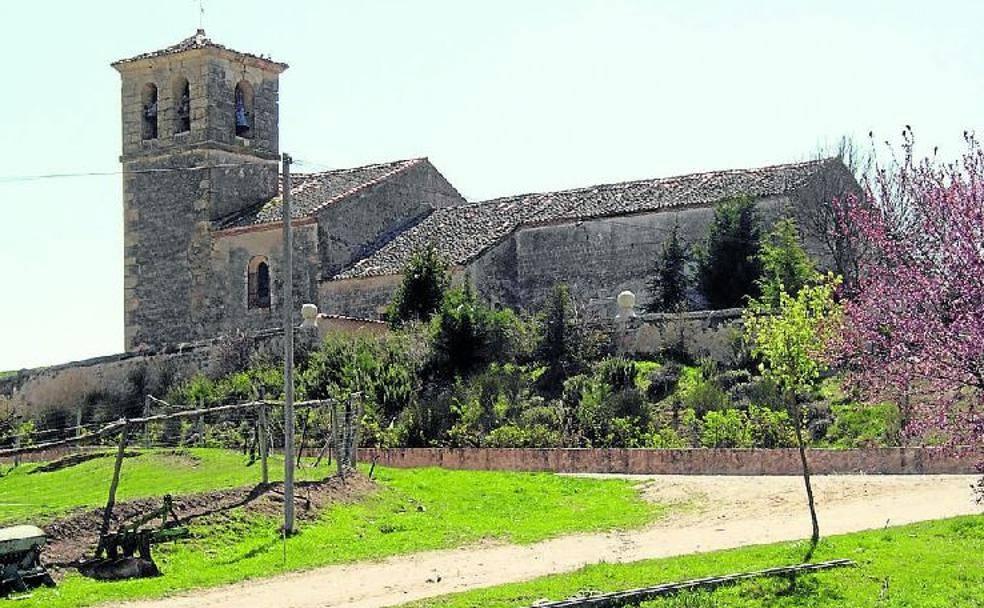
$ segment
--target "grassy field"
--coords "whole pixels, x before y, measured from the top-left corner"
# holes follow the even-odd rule
[[[191,449],[178,451],[157,451],[126,458],[121,471],[121,482],[118,492],[118,501],[167,494],[178,495],[252,485],[260,481],[261,475],[259,462],[246,466],[246,457],[236,452],[212,449]],[[78,507],[100,507],[105,505],[113,467],[113,452],[107,451],[104,457],[88,461],[65,469],[42,473],[35,471],[41,464],[26,464],[8,470],[0,480],[0,525],[30,520],[34,523],[43,522]],[[300,469],[297,479],[320,479],[330,472],[330,467],[324,465],[317,469]],[[273,481],[282,480],[283,462],[281,457],[270,455],[270,476]]]
[[[161,547],[156,556],[165,577],[112,583],[97,582],[74,575],[67,576],[55,590],[36,590],[31,597],[17,602],[16,607],[65,608],[115,600],[160,596],[173,592],[318,566],[462,545],[488,538],[526,544],[564,533],[640,526],[659,516],[661,509],[644,502],[629,483],[615,480],[588,480],[545,474],[450,471],[435,469],[376,469],[380,490],[355,503],[334,505],[323,512],[317,521],[303,522],[300,533],[286,541],[287,561],[276,518],[237,510],[210,526],[195,525],[193,540]],[[130,484],[129,496],[174,492],[176,485],[184,492],[237,484],[242,479],[254,480],[252,470],[243,476],[240,455],[207,450],[194,450],[198,463],[158,461],[162,456],[133,458],[125,463],[123,488]],[[51,513],[78,504],[103,501],[111,459],[101,459],[61,471],[34,475],[25,481],[19,472],[0,479],[0,502],[28,503],[14,491],[35,482],[58,493],[53,499],[34,489],[34,497]],[[146,458],[146,472],[137,465]]]
[[[833,537],[822,541],[813,560],[818,561],[847,557],[859,563],[857,568],[832,570],[800,577],[792,588],[787,580],[761,579],[711,592],[691,593],[642,604],[646,608],[691,608],[728,607],[741,608],[804,607],[816,608],[869,607],[971,608],[984,606],[984,516],[972,516]],[[523,583],[506,585],[409,604],[406,608],[513,608],[530,605],[541,598],[562,599],[584,591],[615,591],[699,577],[732,573],[798,563],[806,551],[806,543],[785,543],[626,564],[605,564],[590,566],[570,574],[546,577]]]

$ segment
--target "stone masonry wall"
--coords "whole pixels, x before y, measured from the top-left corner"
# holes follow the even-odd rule
[[[514,244],[502,244],[488,251],[470,265],[470,273],[478,279],[479,290],[499,291],[485,295],[488,299],[517,303],[524,309],[538,309],[556,283],[566,283],[579,306],[590,320],[612,319],[616,313],[615,296],[624,289],[636,293],[638,305],[643,306],[650,298],[646,284],[662,245],[676,224],[684,243],[695,244],[703,240],[713,216],[713,207],[696,207],[675,210],[521,228],[510,237]],[[788,200],[785,196],[761,199],[758,205],[767,223],[771,223]],[[700,296],[694,293],[692,299],[699,300]]]
[[[653,356],[667,351],[684,352],[695,358],[707,357],[724,364],[732,363],[735,354],[734,343],[741,326],[741,309],[726,309],[722,310],[697,311],[677,314],[673,313],[646,314],[615,323],[614,335],[616,347],[620,353]]]
[[[215,279],[211,288],[218,307],[216,320],[206,329],[209,335],[229,334],[238,330],[258,330],[283,326],[283,228],[278,225],[274,227],[227,234],[217,233],[213,246],[211,263]],[[304,303],[317,302],[318,250],[317,228],[312,222],[302,225],[295,225],[293,233],[294,251],[293,310],[298,311]],[[253,256],[265,256],[269,264],[271,283],[271,307],[248,309],[248,265]],[[295,319],[300,322],[299,312]]]
[[[604,449],[464,448],[366,448],[359,450],[359,460],[392,467],[441,467],[451,469],[529,471],[545,471],[561,473],[594,473],[692,475],[802,475],[797,449]],[[813,474],[974,474],[976,458],[961,458],[938,448],[917,448],[880,448],[843,450],[809,449],[808,456]]]
[[[30,370],[22,370],[13,375],[0,379],[0,397],[6,399],[16,412],[29,416],[36,416],[50,410],[59,410],[74,413],[80,407],[101,396],[118,394],[126,389],[137,374],[148,387],[179,383],[198,373],[206,373],[211,359],[222,338],[217,338],[187,345],[183,347],[145,353],[123,353]],[[258,356],[282,359],[283,346],[283,331],[279,327],[254,333],[254,350]],[[321,337],[318,331],[295,329],[296,350],[313,347]]]
[[[334,314],[367,319],[382,319],[386,308],[392,299],[402,280],[402,275],[389,275],[387,276],[322,282],[319,288],[318,306],[321,311],[327,314]]]
[[[429,162],[423,161],[414,165],[404,171],[341,201],[327,206],[317,214],[321,268],[321,276],[327,279],[357,260],[368,254],[394,234],[418,221],[434,208],[460,204],[466,202]]]

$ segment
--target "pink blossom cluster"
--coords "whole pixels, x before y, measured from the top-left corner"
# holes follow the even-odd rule
[[[980,455],[984,444],[984,152],[973,136],[966,136],[967,149],[957,162],[943,163],[934,158],[914,159],[911,132],[907,130],[902,159],[875,170],[864,186],[865,196],[852,196],[836,202],[854,237],[862,239],[866,256],[859,262],[860,274],[857,289],[844,304],[844,329],[833,349],[851,384],[864,392],[869,399],[891,399],[900,405],[906,433],[917,438],[939,437],[951,445],[966,447]]]

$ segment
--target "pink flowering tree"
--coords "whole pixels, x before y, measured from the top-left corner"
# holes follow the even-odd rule
[[[981,456],[984,445],[984,151],[972,135],[966,135],[966,150],[956,162],[944,163],[934,158],[918,159],[914,156],[912,132],[907,128],[901,154],[894,157],[889,165],[877,167],[867,181],[864,197],[848,197],[837,204],[857,238],[863,239],[867,254],[861,262],[858,289],[844,304],[844,332],[835,349],[848,374],[848,381],[871,399],[891,399],[900,405],[904,434],[926,438],[934,436]]]

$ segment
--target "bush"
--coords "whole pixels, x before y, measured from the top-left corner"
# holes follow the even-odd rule
[[[682,243],[679,237],[679,225],[674,225],[669,238],[662,246],[659,256],[656,261],[648,286],[652,299],[644,306],[647,312],[678,312],[687,309],[687,299],[691,281],[691,277],[687,271],[688,247]]]
[[[701,446],[711,448],[741,448],[752,447],[754,443],[750,426],[744,413],[734,408],[722,411],[712,411],[707,413],[700,426]]]
[[[688,442],[683,439],[675,430],[669,427],[665,427],[648,434],[644,438],[643,447],[661,449],[676,449],[690,447]]]
[[[899,417],[898,407],[890,402],[873,405],[865,405],[856,403],[831,406],[833,422],[827,430],[823,443],[838,448],[851,448],[893,445]]]
[[[761,448],[795,447],[796,443],[793,425],[788,413],[784,411],[775,411],[768,408],[749,405],[747,415],[754,447]]]
[[[402,271],[402,281],[387,310],[387,318],[394,327],[399,327],[408,322],[415,321],[427,322],[439,309],[450,284],[446,262],[437,252],[433,244],[429,244],[413,252],[410,259]]]
[[[470,373],[491,363],[504,363],[523,358],[523,347],[527,331],[522,321],[510,310],[494,311],[477,300],[467,283],[464,288],[449,291],[439,311],[431,323],[431,371],[453,375]]]
[[[681,406],[685,409],[693,409],[698,417],[703,417],[707,412],[725,409],[731,406],[731,400],[727,393],[714,381],[706,378],[700,369],[690,367],[684,369],[678,384],[677,393]]]
[[[651,401],[656,402],[661,401],[671,394],[676,389],[682,370],[682,366],[674,362],[670,362],[663,365],[648,375],[648,385],[646,389],[646,397]]]
[[[635,362],[629,359],[622,357],[607,357],[600,362],[596,370],[596,377],[602,382],[606,384],[615,392],[633,389],[636,387],[636,379],[638,371]]]

